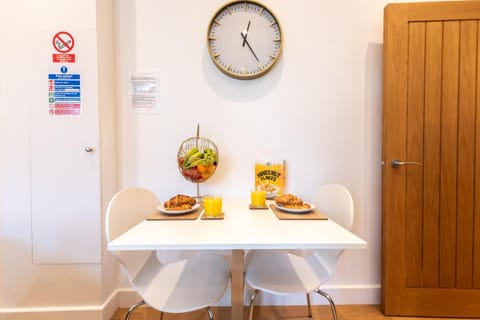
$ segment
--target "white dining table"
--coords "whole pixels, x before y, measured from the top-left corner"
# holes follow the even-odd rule
[[[280,220],[271,209],[265,210],[249,210],[248,199],[223,199],[224,220],[205,220],[198,218],[194,220],[163,220],[151,221],[144,220],[115,239],[108,243],[107,248],[114,251],[119,250],[231,250],[232,255],[231,266],[231,320],[243,320],[244,264],[244,250],[301,249],[361,249],[367,247],[367,243],[356,235],[329,219],[325,220]]]

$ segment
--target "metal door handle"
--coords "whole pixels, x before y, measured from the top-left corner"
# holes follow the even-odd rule
[[[403,161],[397,160],[393,160],[391,163],[391,164],[393,168],[397,168],[404,165],[422,165],[421,163],[417,162]]]
[[[92,147],[90,147],[88,146],[84,148],[84,151],[88,153],[90,152],[94,152],[92,151],[96,150]]]

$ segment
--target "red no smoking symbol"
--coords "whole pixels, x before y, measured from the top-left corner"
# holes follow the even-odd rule
[[[56,50],[61,53],[67,53],[71,51],[73,49],[74,45],[74,39],[73,37],[70,33],[63,31],[56,33],[53,38],[52,42],[55,49]]]

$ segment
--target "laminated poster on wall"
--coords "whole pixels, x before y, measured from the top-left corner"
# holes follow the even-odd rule
[[[256,161],[255,166],[255,189],[260,190],[266,190],[267,198],[271,199],[278,195],[283,194],[284,192],[286,177],[286,169],[285,160],[271,161]]]
[[[81,74],[78,72],[79,68],[76,61],[75,44],[75,39],[72,32],[63,31],[52,31],[51,46],[52,52],[48,77],[48,111],[51,116],[76,116],[80,115],[82,110],[81,99]]]
[[[159,78],[158,74],[150,72],[151,73],[136,73],[131,75],[131,89],[130,87],[131,105],[132,109],[140,113],[154,113],[158,112],[159,100]]]

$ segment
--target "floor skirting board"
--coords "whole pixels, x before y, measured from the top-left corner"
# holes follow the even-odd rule
[[[92,320],[100,320],[109,319],[109,317],[105,315],[103,310],[97,306],[73,307],[64,306],[66,307],[53,307],[31,308],[5,308],[0,310],[0,319],[5,320],[33,320],[31,319],[40,320],[83,320],[87,319]],[[115,309],[112,314],[117,310]]]
[[[336,304],[341,305],[353,305],[357,304],[370,305],[380,304],[381,298],[380,285],[356,285],[354,286],[348,285],[342,286],[326,286],[320,287],[330,295]],[[261,293],[261,295],[257,297],[256,305],[301,305],[306,304],[306,295],[284,296],[273,295],[265,293]],[[311,301],[312,305],[321,305],[328,304],[324,297],[317,294],[311,294]],[[252,291],[247,289],[247,297],[243,301],[250,301],[250,298]]]
[[[123,289],[119,289],[110,295],[102,305],[94,306],[89,305],[83,306],[39,307],[25,308],[0,308],[0,319],[5,320],[67,320],[109,320],[118,308],[127,308],[140,299],[134,290],[128,288]],[[344,286],[326,286],[321,288],[331,295],[337,305],[348,304],[357,304],[374,305],[380,303],[380,285],[362,285],[348,286]],[[305,295],[283,297],[270,295],[264,293],[259,296],[256,303],[258,305],[302,305],[306,303]],[[215,306],[230,306],[230,293],[228,290],[225,295]],[[318,295],[312,295],[311,304],[326,304],[326,301]],[[252,291],[247,288],[246,295],[244,300],[246,305]]]
[[[128,291],[130,291],[130,295],[137,295],[131,290],[117,290],[110,295],[102,305],[67,306],[32,307],[16,308],[0,308],[0,319],[3,320],[65,320],[109,320],[118,309],[121,301],[121,297],[129,297]]]
[[[325,291],[334,299],[335,304],[358,304],[373,305],[380,304],[380,285],[346,285],[342,286],[325,286],[321,289]],[[306,297],[303,295],[287,296],[276,296],[265,293],[261,293],[256,300],[256,305],[301,305],[306,304]],[[119,292],[119,308],[127,308],[141,299],[132,289],[124,289]],[[321,305],[328,304],[324,298],[317,294],[312,294],[311,299],[311,303]],[[226,294],[215,306],[230,306],[230,291],[227,289]],[[250,300],[250,297],[253,291],[247,288],[244,300],[246,306]]]

